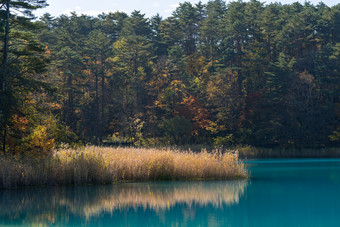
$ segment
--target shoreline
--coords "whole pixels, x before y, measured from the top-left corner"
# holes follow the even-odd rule
[[[281,149],[259,148],[248,147],[244,148],[238,148],[239,160],[250,159],[315,159],[326,158],[324,159],[340,158],[340,148],[332,148],[310,149]]]

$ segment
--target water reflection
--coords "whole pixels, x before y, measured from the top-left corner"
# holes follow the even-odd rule
[[[44,225],[52,224],[71,223],[76,219],[84,221],[104,215],[117,213],[133,209],[137,212],[141,210],[146,211],[153,211],[161,217],[163,212],[173,208],[178,205],[184,206],[188,208],[211,206],[217,208],[238,203],[240,198],[244,193],[248,182],[243,180],[238,181],[186,182],[138,183],[129,183],[105,186],[39,188],[12,190],[0,190],[0,224],[30,225],[37,224]],[[182,216],[192,215],[186,213],[191,209],[182,209]]]

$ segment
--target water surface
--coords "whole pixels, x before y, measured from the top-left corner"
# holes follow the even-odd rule
[[[35,225],[46,226],[340,226],[340,159],[292,159],[290,160],[266,160],[244,161],[251,175],[251,180],[186,182],[130,183],[102,186],[36,188],[12,190],[0,190],[0,226],[31,226]]]

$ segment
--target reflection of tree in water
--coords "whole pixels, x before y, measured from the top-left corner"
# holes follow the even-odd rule
[[[184,204],[189,208],[198,206],[203,207],[209,205],[216,207],[238,203],[240,196],[242,196],[248,183],[244,180],[236,181],[186,182],[142,183],[129,183],[106,186],[74,187],[65,187],[13,190],[6,190],[0,191],[0,225],[3,219],[5,223],[46,223],[63,222],[68,223],[70,216],[77,216],[86,219],[97,216],[102,213],[112,213],[116,211],[133,208],[134,209],[150,209],[160,213],[173,207],[179,204]]]

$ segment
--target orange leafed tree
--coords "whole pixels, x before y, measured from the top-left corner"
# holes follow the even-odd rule
[[[199,100],[197,100],[194,96],[190,95],[189,96],[189,97],[184,98],[182,102],[177,107],[175,110],[175,115],[183,116],[187,119],[191,120],[192,124],[192,134],[194,135],[198,135],[200,131],[204,130],[208,130],[209,127],[211,122],[209,119],[210,115],[209,111],[201,104]]]

